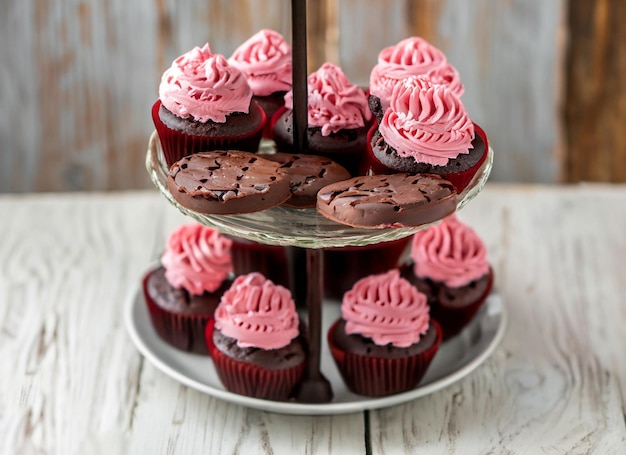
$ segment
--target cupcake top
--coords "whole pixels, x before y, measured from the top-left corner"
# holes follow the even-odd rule
[[[318,70],[308,76],[308,127],[320,127],[322,136],[328,136],[332,133],[336,133],[342,130],[362,128],[371,117],[366,95],[361,88],[350,82],[341,69],[337,66],[327,62],[322,65]],[[285,106],[288,110],[293,108],[293,92],[289,91],[285,96]]]
[[[475,280],[480,278],[489,272],[489,266],[486,247],[481,239],[473,229],[459,220],[456,215],[451,215],[438,224],[414,234],[412,242],[411,257],[414,262],[414,272],[417,277],[424,278],[443,283],[450,288],[456,288],[464,286]]]
[[[291,48],[280,33],[268,29],[264,29],[255,34],[237,48],[229,59],[230,64],[237,67],[244,73],[255,96],[267,96],[277,92],[285,92],[291,89],[292,83],[292,69]]]
[[[299,333],[298,329],[299,321],[294,301],[289,290],[282,286],[276,285],[259,273],[255,272],[236,278],[229,290],[224,293],[215,314],[215,326],[224,335],[236,340],[240,348],[253,347],[269,350],[281,348],[288,345]]]
[[[160,82],[159,95],[162,105],[175,115],[182,118],[191,118],[202,123],[209,121],[220,123],[226,122],[226,116],[235,112],[248,113],[252,96],[252,91],[243,73],[235,67],[230,65],[223,55],[212,53],[207,42],[202,48],[196,47],[175,59],[170,67],[164,73]]]
[[[383,346],[389,344],[398,347],[407,347],[418,342],[427,331],[430,323],[429,310],[426,295],[420,292],[406,280],[400,277],[400,273],[396,268],[386,273],[377,275],[371,275],[356,282],[351,290],[344,294],[341,309],[342,317],[345,321],[346,334],[356,334],[372,339],[375,344]]]
[[[463,88],[455,68],[448,64],[445,54],[440,50],[422,38],[418,37],[410,37],[399,42],[395,45],[384,48],[379,53],[377,62],[370,74],[370,93],[380,98],[384,109],[388,106],[393,88],[397,82],[412,76],[425,76],[433,79],[438,83],[448,84],[452,85],[452,91],[459,96],[463,94]],[[442,77],[442,72],[448,76]]]
[[[216,291],[233,270],[231,259],[231,240],[222,236],[215,230],[196,223],[183,225],[172,231],[167,240],[166,249],[161,259],[167,281],[177,289],[186,289],[190,294],[199,295]]]
[[[394,148],[399,156],[412,158],[417,162],[442,166],[447,164],[449,160],[468,153],[472,146],[474,135],[474,127],[461,101],[447,86],[436,84],[422,77],[412,77],[396,84],[393,90],[390,102],[379,125],[379,131],[388,145]]]

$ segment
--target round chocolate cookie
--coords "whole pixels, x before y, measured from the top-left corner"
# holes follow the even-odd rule
[[[319,190],[317,198],[317,210],[324,216],[334,221],[354,227],[373,228],[404,227],[415,227],[442,219],[456,210],[457,194],[450,182],[437,175],[426,174],[410,175],[401,172],[400,174],[362,176],[329,185]]]
[[[289,177],[285,171],[280,169],[280,164],[260,157],[252,153],[237,151],[214,151],[199,153],[187,156],[171,165],[168,176],[168,187],[174,199],[185,207],[200,213],[213,214],[236,214],[260,211],[279,205],[290,197]]]
[[[280,168],[284,170],[288,173],[290,180],[290,189],[292,196],[282,205],[298,208],[306,208],[315,207],[317,194],[320,189],[329,184],[337,182],[351,178],[350,173],[342,166],[328,158],[316,155],[283,153],[277,152],[276,154],[264,155],[265,158],[280,163]]]

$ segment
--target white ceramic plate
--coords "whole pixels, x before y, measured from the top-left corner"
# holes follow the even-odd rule
[[[322,404],[314,404],[272,401],[247,397],[225,390],[218,378],[211,358],[183,352],[172,347],[159,338],[152,326],[142,292],[136,289],[129,298],[125,307],[125,321],[131,338],[138,349],[147,359],[166,374],[190,387],[226,401],[252,408],[279,413],[305,415],[324,415],[348,413],[391,406],[433,393],[465,377],[486,360],[499,344],[505,332],[506,320],[505,308],[499,295],[493,293],[474,320],[456,337],[442,344],[420,385],[411,391],[382,398],[363,397],[352,393],[345,387],[326,345],[325,335],[332,322],[339,317],[339,305],[335,302],[324,302],[321,367],[323,373],[331,383],[334,394],[333,402]]]

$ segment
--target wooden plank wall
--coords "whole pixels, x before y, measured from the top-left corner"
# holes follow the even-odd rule
[[[626,21],[626,8],[621,0],[475,0],[319,0],[309,2],[309,68],[314,71],[325,59],[340,64],[354,81],[365,85],[379,49],[411,35],[422,35],[443,49],[460,72],[466,87],[464,101],[474,119],[486,129],[497,155],[492,180],[542,182],[589,180],[626,181],[624,124],[626,119],[624,80],[626,74],[623,51],[626,35],[617,25]],[[286,0],[135,0],[131,2],[84,0],[22,0],[0,2],[0,151],[0,192],[110,190],[151,187],[143,165],[148,137],[153,128],[148,110],[156,97],[160,75],[176,55],[209,40],[214,51],[228,55],[241,42],[261,28],[273,28],[290,37],[290,2]],[[595,166],[587,166],[591,156]]]

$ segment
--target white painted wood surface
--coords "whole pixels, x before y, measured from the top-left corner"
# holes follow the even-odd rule
[[[499,454],[625,453],[626,364],[623,360],[626,319],[624,262],[626,258],[626,186],[508,186],[490,183],[482,194],[459,214],[485,238],[510,320],[503,344],[483,366],[460,382],[430,396],[384,410],[340,416],[294,417],[251,410],[214,399],[188,388],[167,377],[140,356],[124,330],[121,307],[148,265],[160,252],[166,235],[175,225],[188,221],[154,191],[133,193],[12,196],[0,197],[0,412],[0,452],[4,454],[140,454],[365,453],[368,446],[372,454],[418,453]]]

